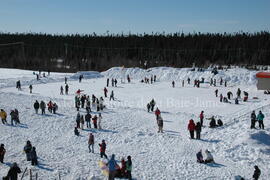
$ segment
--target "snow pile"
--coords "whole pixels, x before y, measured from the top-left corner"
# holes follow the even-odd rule
[[[156,67],[147,69],[135,68],[129,68],[115,67],[101,73],[103,76],[111,78],[120,78],[125,79],[129,75],[133,79],[141,80],[145,77],[150,77],[156,74],[158,81],[173,81],[171,80],[178,81],[185,80],[189,77],[191,80],[205,78],[206,82],[209,82],[211,78],[217,79],[218,82],[221,78],[225,80],[234,85],[241,84],[256,84],[256,79],[255,74],[256,76],[257,71],[252,71],[242,68],[236,68],[225,70],[218,70],[219,73],[216,75],[213,74],[211,69],[207,69],[202,72],[194,71],[190,68],[183,68],[161,67]]]
[[[82,75],[84,79],[100,78],[103,77],[99,72],[95,71],[80,71],[76,73],[69,78],[77,80],[78,78],[79,80],[79,76]]]

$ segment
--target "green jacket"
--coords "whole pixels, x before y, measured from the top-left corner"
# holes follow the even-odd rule
[[[260,113],[257,115],[257,120],[259,121],[263,121],[264,117],[264,114]]]

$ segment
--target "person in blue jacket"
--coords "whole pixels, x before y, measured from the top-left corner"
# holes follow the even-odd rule
[[[108,161],[107,166],[108,164],[109,174],[109,180],[114,180],[115,179],[115,175],[117,166],[117,162],[115,160],[115,156],[116,155],[112,154],[111,159]]]
[[[259,123],[259,127],[260,129],[264,129],[264,125],[263,121],[265,116],[264,117],[264,113],[263,115],[261,111],[260,110],[258,116],[257,114],[257,119]]]

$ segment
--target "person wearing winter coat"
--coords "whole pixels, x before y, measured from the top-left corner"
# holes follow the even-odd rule
[[[223,123],[221,119],[217,119],[219,120],[217,122],[218,126],[223,126]]]
[[[233,94],[230,90],[227,94],[227,96],[229,100],[233,97]]]
[[[38,114],[39,104],[40,103],[36,100],[34,104],[34,108],[37,115]]]
[[[154,110],[154,106],[155,108],[156,103],[153,98],[150,102],[151,109],[152,113]]]
[[[4,144],[1,144],[0,149],[0,162],[3,163],[5,152],[6,154],[6,151],[4,147]]]
[[[158,129],[158,133],[163,133],[163,120],[161,116],[159,115],[157,118]]]
[[[155,111],[156,119],[158,119],[158,117],[159,117],[161,113],[159,109],[157,107]]]
[[[95,129],[99,128],[97,126],[97,119],[98,119],[96,115],[92,118],[92,119],[94,127]]]
[[[76,118],[76,128],[80,128],[80,119],[81,117],[79,112],[78,111]]]
[[[31,94],[32,92],[33,86],[30,84],[29,88],[30,92]]]
[[[235,104],[239,104],[239,101],[237,97],[235,100]]]
[[[204,163],[202,152],[202,150],[200,150],[196,155],[197,158],[197,162],[200,163]]]
[[[24,152],[26,153],[26,157],[27,161],[31,161],[31,154],[32,146],[30,141],[28,140],[25,146],[24,147]]]
[[[204,115],[204,111],[201,111],[199,118],[200,116],[200,123],[202,127],[203,125]]]
[[[128,155],[126,164],[127,176],[128,180],[132,180],[132,176],[131,173],[132,169],[132,165],[131,156],[129,156]]]
[[[20,123],[19,116],[19,112],[15,107],[14,111],[15,115],[14,119],[16,124],[19,123]]]
[[[63,95],[64,94],[63,91],[64,90],[62,85],[60,88],[60,95]]]
[[[260,129],[264,129],[264,125],[263,121],[265,116],[264,115],[260,110],[258,116],[257,114],[257,119],[259,123],[259,127]]]
[[[48,110],[51,114],[52,113],[53,105],[52,101],[49,101],[48,105],[47,103]]]
[[[6,117],[7,119],[7,114],[2,108],[0,111],[0,116],[3,124],[7,123]]]
[[[109,85],[109,78],[107,78],[107,88]]]
[[[67,83],[65,86],[65,94],[68,95],[69,87]]]
[[[257,167],[259,166],[254,166],[255,170],[254,171],[253,178],[254,180],[258,180],[261,174],[261,172],[259,168]]]
[[[189,129],[191,139],[194,139],[194,136],[195,124],[192,118],[189,122],[188,127],[188,131]]]
[[[116,161],[115,160],[115,156],[116,155],[112,154],[111,159],[108,161],[107,166],[108,164],[109,174],[109,180],[114,180],[115,178],[116,171],[117,167],[118,166]]]
[[[237,98],[241,98],[241,92],[240,88],[238,88],[237,92],[236,95],[237,93]]]
[[[84,118],[82,114],[80,117],[81,128],[83,131],[84,125]]]
[[[43,116],[44,113],[45,114],[46,105],[44,101],[41,101],[40,104],[40,106],[39,106],[41,110]]]
[[[102,129],[101,125],[102,117],[101,113],[99,113],[98,120],[98,129]]]
[[[77,136],[79,136],[79,132],[77,127],[75,127],[74,130],[74,134]]]
[[[92,117],[90,113],[88,111],[86,115],[85,114],[85,119],[87,128],[91,128],[91,122],[90,122]]]
[[[254,110],[251,114],[251,128],[250,126],[251,129],[255,128],[256,120],[256,115]]]
[[[37,148],[33,147],[30,153],[31,159],[31,165],[38,165],[37,158],[36,149]]]
[[[195,127],[196,135],[196,139],[200,139],[201,129],[201,123],[199,122],[197,122]]]
[[[212,155],[210,151],[206,150],[205,152],[206,154],[206,158],[204,162],[207,163],[214,163],[214,160]]]
[[[58,108],[57,104],[55,103],[54,102],[52,108],[53,114],[56,114],[56,112]]]
[[[175,85],[175,82],[173,80],[172,82],[172,86],[174,89]]]
[[[114,93],[115,92],[111,91],[110,98],[109,100],[111,101],[111,99],[114,100]]]
[[[104,87],[104,96],[107,97],[107,93],[108,91],[106,87]]]
[[[216,89],[215,92],[216,97],[218,97],[218,89]]]
[[[103,158],[103,156],[107,159],[108,159],[106,153],[105,154],[106,150],[106,146],[105,139],[104,141],[103,139],[101,144],[99,144],[100,148],[100,157]]]
[[[116,78],[114,81],[115,87],[117,87],[117,82],[118,82]]]
[[[13,126],[14,125],[13,123],[14,121],[16,125],[18,123],[17,119],[18,119],[16,112],[13,110],[12,109],[10,114],[11,118],[11,125]]]
[[[86,109],[87,113],[90,113],[91,111],[91,107],[90,100],[87,100],[86,105]]]
[[[215,128],[217,126],[216,121],[214,117],[213,115],[210,121],[210,128]]]
[[[5,177],[4,178],[8,180],[18,180],[18,174],[21,173],[21,169],[18,167],[17,163],[13,163],[8,172],[7,176]]]
[[[220,102],[223,102],[223,96],[224,95],[220,94]]]
[[[89,135],[88,145],[89,153],[91,152],[94,153],[94,136],[91,132]]]

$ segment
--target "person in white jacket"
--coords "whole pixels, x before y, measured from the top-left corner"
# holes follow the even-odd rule
[[[206,150],[205,149],[206,157],[206,158],[204,162],[207,163],[214,163],[214,160],[212,155],[210,151]]]
[[[98,129],[102,129],[101,124],[102,117],[100,112],[99,114],[98,119]]]

